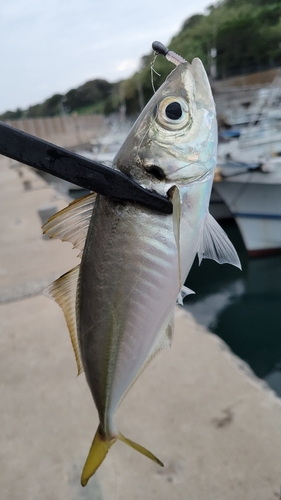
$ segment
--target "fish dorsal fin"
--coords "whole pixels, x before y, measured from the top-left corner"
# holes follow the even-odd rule
[[[224,263],[229,263],[241,269],[241,263],[234,247],[226,234],[209,212],[206,217],[203,229],[202,229],[198,252],[199,264],[200,264],[203,258],[212,259],[221,264]]]
[[[183,300],[187,295],[191,294],[195,294],[195,292],[187,287],[186,286],[182,286],[181,290],[177,298],[176,303],[177,304],[183,305]]]
[[[76,296],[80,264],[55,281],[44,291],[45,295],[55,300],[62,309],[64,314],[70,335],[71,341],[75,356],[78,372],[78,376],[83,370],[83,368],[80,354],[76,322]]]
[[[74,248],[78,248],[81,252],[79,257],[83,251],[89,225],[96,197],[96,193],[92,193],[76,200],[69,204],[69,206],[60,211],[51,217],[47,223],[43,227],[43,233],[47,235],[51,238],[58,238],[64,241],[72,242]]]

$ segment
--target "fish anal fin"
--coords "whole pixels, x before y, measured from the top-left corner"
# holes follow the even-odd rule
[[[76,321],[76,296],[80,265],[78,265],[51,284],[44,292],[45,295],[55,300],[62,309],[66,320],[77,365],[78,375],[83,371],[82,363],[79,348]]]
[[[95,192],[75,200],[71,203],[68,206],[51,217],[47,223],[43,227],[43,233],[47,235],[51,238],[58,238],[64,241],[72,242],[74,248],[78,248],[82,253],[84,248],[85,242],[92,213],[96,197]]]
[[[153,454],[148,450],[142,446],[125,437],[125,436],[120,433],[119,432],[117,438],[125,443],[140,453],[149,458],[155,462],[159,465],[163,467],[164,467],[164,464]]]
[[[81,485],[85,487],[88,481],[94,474],[105,458],[110,448],[116,440],[116,438],[109,440],[106,439],[103,433],[100,424],[95,435],[90,449],[82,472],[81,479]]]
[[[208,213],[205,220],[204,226],[202,230],[201,235],[198,252],[199,264],[200,264],[203,258],[207,258],[212,259],[221,264],[224,263],[229,263],[241,269],[241,264],[235,248],[224,231],[212,216]]]

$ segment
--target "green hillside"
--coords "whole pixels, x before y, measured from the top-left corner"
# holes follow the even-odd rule
[[[191,60],[195,57],[201,58],[209,74],[212,62],[216,63],[217,78],[221,79],[232,76],[250,73],[274,67],[281,66],[281,0],[224,0],[210,6],[206,14],[195,14],[185,21],[179,33],[172,38],[168,47],[178,53],[186,59]],[[139,71],[126,80],[112,84],[104,80],[94,80],[86,83],[77,89],[72,89],[66,95],[56,94],[43,103],[33,106],[26,110],[8,111],[0,116],[1,120],[24,117],[55,116],[64,112],[81,114],[90,113],[103,113],[107,114],[118,111],[121,104],[126,104],[127,114],[138,113],[143,104],[148,101],[152,94],[151,75],[150,64],[153,58],[153,52],[142,57]],[[155,63],[155,69],[161,76],[153,75],[156,88],[162,83],[173,66],[166,61],[164,57],[158,57]],[[216,58],[212,61],[211,54],[211,48],[216,48],[217,54]]]
[[[218,79],[249,73],[281,65],[281,0],[225,0],[209,7],[207,15],[194,15],[185,21],[181,30],[170,42],[169,48],[190,61],[195,57],[199,57],[210,75],[211,58],[210,53],[212,48],[217,48],[216,66]],[[138,99],[139,89],[141,87],[146,101],[152,95],[150,69],[151,54],[142,59],[143,66],[141,70],[123,83],[127,100],[127,107],[130,112],[138,111]],[[162,77],[153,76],[157,88],[164,81],[172,66],[164,57],[158,57],[155,64],[155,68]]]

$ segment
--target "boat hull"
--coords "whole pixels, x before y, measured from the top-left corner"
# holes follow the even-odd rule
[[[247,252],[252,256],[258,256],[276,253],[281,253],[281,187],[280,180],[270,174],[256,173],[243,174],[231,179],[225,179],[219,182],[214,183],[214,189],[221,197],[227,205],[236,221],[242,236]]]
[[[214,189],[212,189],[210,201],[209,210],[210,213],[217,221],[229,219],[233,218],[233,216],[228,207],[221,197],[219,195]]]

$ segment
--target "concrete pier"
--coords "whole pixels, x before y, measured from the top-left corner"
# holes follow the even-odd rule
[[[80,485],[80,474],[98,423],[97,414],[83,375],[77,378],[75,361],[63,315],[56,303],[42,295],[43,287],[79,262],[70,244],[42,237],[39,208],[47,205],[59,210],[70,201],[50,187],[28,167],[16,165],[0,156],[0,450],[0,497],[4,500],[122,500],[279,500],[281,484],[281,402],[216,336],[197,324],[191,316],[178,306],[176,312],[176,329],[172,349],[163,351],[142,374],[117,411],[117,420],[120,431],[149,449],[164,462],[165,468],[161,468],[122,443],[115,444],[97,473],[84,490]]]
[[[72,147],[78,145],[89,143],[106,133],[107,127],[106,118],[102,115],[83,115],[71,116],[67,115],[63,116],[44,118],[31,118],[15,120],[7,120],[6,123],[11,126],[30,134],[63,147]]]

